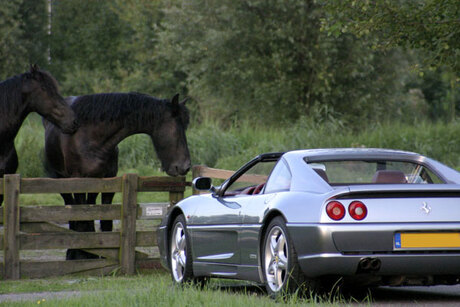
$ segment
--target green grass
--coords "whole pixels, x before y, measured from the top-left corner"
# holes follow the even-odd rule
[[[47,306],[169,306],[243,306],[247,307],[256,306],[331,306],[354,302],[354,299],[346,299],[338,295],[326,295],[322,297],[314,297],[313,299],[301,298],[295,295],[288,296],[283,300],[272,300],[257,286],[237,281],[213,280],[202,289],[193,286],[177,287],[173,285],[169,274],[159,272],[152,274],[145,274],[129,277],[117,276],[82,278],[59,278],[39,280],[3,281],[0,285],[0,293],[37,293],[36,298],[27,302],[7,302],[8,306],[36,306],[41,303]],[[43,297],[40,292],[52,292],[67,291],[79,291],[83,293],[76,297],[64,299],[54,298],[43,301]],[[365,297],[364,303],[369,302],[369,297]]]

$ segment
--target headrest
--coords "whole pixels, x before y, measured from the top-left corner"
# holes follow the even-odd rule
[[[407,183],[407,180],[405,175],[402,171],[392,170],[380,170],[375,173],[372,179],[372,183],[383,183],[392,184]]]

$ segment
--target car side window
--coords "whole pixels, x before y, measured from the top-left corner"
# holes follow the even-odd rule
[[[267,161],[263,162],[259,162],[254,165],[243,174],[227,188],[223,195],[226,196],[242,196],[258,194],[262,191],[260,191],[264,184],[267,180],[268,176],[276,164],[277,161]]]
[[[283,191],[287,191],[290,189],[292,176],[290,171],[284,160],[282,158],[277,164],[273,170],[266,184],[264,193],[271,193]]]

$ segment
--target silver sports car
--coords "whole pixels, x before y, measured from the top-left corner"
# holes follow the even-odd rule
[[[158,232],[158,244],[163,265],[171,271],[173,281],[180,283],[200,280],[209,277],[241,279],[264,283],[270,295],[301,288],[315,291],[321,285],[340,278],[355,285],[427,285],[460,283],[460,173],[439,162],[415,153],[394,150],[354,149],[321,149],[262,154],[251,160],[220,185],[215,187],[207,177],[196,178],[193,183],[195,189],[211,193],[188,197],[171,208],[163,220]]]

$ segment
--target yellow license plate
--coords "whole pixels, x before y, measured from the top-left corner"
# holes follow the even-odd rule
[[[460,233],[428,233],[395,233],[395,249],[406,248],[412,248],[416,249],[427,248],[434,248],[438,249],[447,248],[460,248]]]

